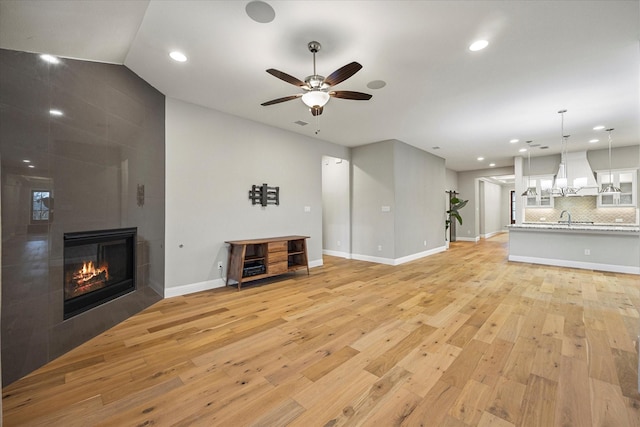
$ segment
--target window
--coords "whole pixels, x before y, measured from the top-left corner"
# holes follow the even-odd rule
[[[50,207],[52,200],[49,191],[32,190],[31,205],[31,222],[34,223],[49,221],[50,217]]]
[[[510,191],[510,223],[515,225],[516,221],[516,198],[515,191],[511,190],[513,191]]]

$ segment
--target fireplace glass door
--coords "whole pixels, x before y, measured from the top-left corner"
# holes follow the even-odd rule
[[[127,229],[108,230],[74,233],[65,233],[64,238],[64,319],[69,318],[134,290],[135,286],[135,253],[136,231],[135,227]]]

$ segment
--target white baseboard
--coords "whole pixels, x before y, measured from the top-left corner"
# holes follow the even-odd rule
[[[371,256],[358,254],[352,254],[352,259],[363,261],[372,262],[382,264],[395,266],[429,256],[437,253],[446,251],[446,246],[442,246],[433,249],[421,252],[407,256],[395,259],[378,257]]]
[[[319,260],[313,260],[309,261],[309,268],[319,267],[323,265],[323,260],[321,259],[317,259]]]
[[[208,290],[224,287],[225,285],[225,279],[220,278],[211,280],[174,287],[166,288],[165,287],[164,292],[159,292],[161,296],[164,293],[164,298],[168,298],[185,295]],[[319,267],[323,265],[322,259],[309,261],[309,268]]]
[[[164,288],[164,297],[168,298],[190,294],[203,291],[208,290],[224,287],[225,283],[224,279],[219,278],[219,279],[210,280],[201,282],[174,287]]]
[[[323,255],[325,255],[339,257],[347,259],[351,259],[351,254],[344,252],[329,250],[323,249]]]
[[[611,272],[640,275],[640,267],[615,265],[596,263],[592,263],[577,261],[552,259],[533,257],[509,255],[508,259],[509,261],[529,263],[573,268]]]
[[[465,241],[477,243],[480,239],[480,237],[476,236],[478,237],[456,237],[456,241]]]
[[[486,239],[490,238],[494,236],[502,233],[502,231],[497,231],[493,232],[487,233],[483,235],[480,236],[485,239]]]
[[[388,265],[394,265],[394,260],[389,258],[376,257],[372,256],[357,254],[352,254],[352,259],[362,261],[364,261],[376,263]]]

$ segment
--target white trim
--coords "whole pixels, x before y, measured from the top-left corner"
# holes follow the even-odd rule
[[[508,259],[509,261],[539,264],[563,267],[603,271],[620,273],[640,275],[640,267],[615,265],[598,263],[592,263],[576,261],[552,259],[533,257],[509,255]]]
[[[485,239],[487,239],[499,234],[500,234],[504,231],[494,231],[496,232],[492,232],[482,235],[481,237]]]
[[[164,298],[170,298],[213,289],[225,287],[225,279],[220,278],[218,279],[210,280],[196,283],[172,287],[164,289]],[[309,268],[319,267],[323,265],[322,259],[318,260],[309,261]]]
[[[339,257],[347,259],[351,259],[351,254],[344,252],[329,250],[323,249],[322,253],[325,255]]]
[[[480,239],[480,237],[456,237],[456,241],[465,241],[477,243]]]
[[[376,263],[388,265],[394,265],[394,260],[389,258],[376,257],[365,255],[356,254],[352,254],[352,259],[362,261],[364,261]]]
[[[446,246],[443,246],[432,249],[407,256],[399,258],[395,260],[393,265],[398,265],[402,264],[419,259],[442,252],[446,251]]]
[[[196,283],[190,284],[167,288],[165,288],[164,293],[164,297],[168,298],[190,294],[203,291],[208,290],[224,287],[225,283],[224,279],[219,278],[219,279],[210,280]]]
[[[443,246],[432,249],[403,257],[395,259],[386,258],[369,256],[365,255],[356,254],[352,254],[352,259],[357,260],[371,262],[388,265],[395,266],[419,259],[438,253],[446,251],[446,246]]]
[[[311,268],[323,266],[323,260],[321,259],[317,259],[319,260],[313,260],[309,261],[309,268]]]

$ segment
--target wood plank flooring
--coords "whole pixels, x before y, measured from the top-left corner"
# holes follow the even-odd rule
[[[448,251],[396,267],[330,257],[309,276],[299,273],[245,288],[240,292],[227,288],[163,300],[22,379],[3,388],[4,426],[40,425],[69,426],[442,426],[446,427],[571,426],[640,426],[637,337],[640,331],[640,278],[636,276],[506,262],[507,235],[500,235],[479,243],[455,242]]]

